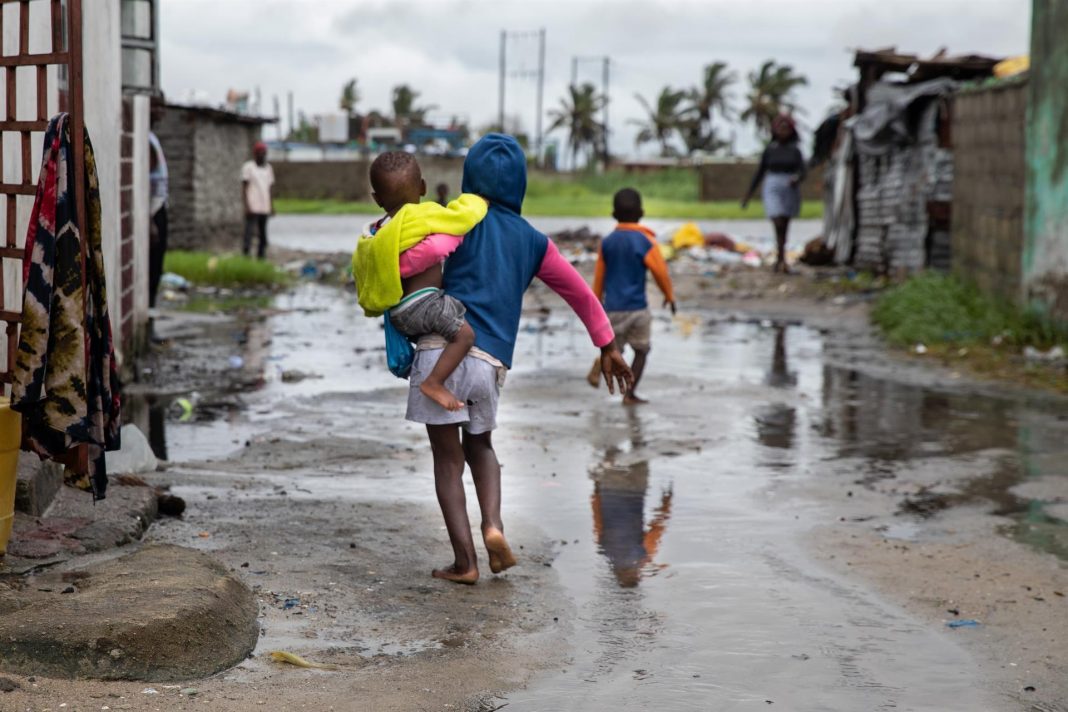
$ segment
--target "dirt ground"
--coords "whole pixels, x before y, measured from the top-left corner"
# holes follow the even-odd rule
[[[427,576],[449,554],[428,471],[426,436],[401,420],[405,385],[374,380],[383,360],[376,331],[361,332],[355,347],[332,295],[308,302],[278,300],[269,312],[178,317],[158,324],[172,342],[152,358],[134,386],[143,422],[166,421],[170,466],[149,480],[170,485],[190,504],[185,517],[157,522],[146,539],[209,551],[255,592],[261,609],[261,642],[251,658],[226,673],[177,685],[83,682],[9,676],[22,687],[0,695],[2,710],[353,710],[646,709],[656,699],[663,709],[951,709],[1068,711],[1068,571],[1054,546],[1034,546],[1021,532],[1016,502],[1068,503],[1064,476],[1053,477],[1065,401],[986,382],[885,351],[867,324],[868,296],[825,291],[807,276],[777,277],[753,270],[714,276],[697,269],[675,275],[683,316],[657,321],[661,340],[646,386],[655,402],[635,415],[579,380],[590,347],[555,322],[562,303],[538,285],[527,302],[522,368],[509,376],[507,409],[499,440],[507,485],[506,516],[521,566],[471,587],[456,587]],[[656,560],[643,567],[640,586],[604,565],[613,556],[604,534],[606,470],[640,475],[639,533],[658,502],[665,531]],[[1001,469],[1019,430],[1043,427],[1031,479]],[[286,650],[338,670],[306,670],[270,661],[271,650]],[[868,426],[843,417],[881,397],[887,401],[864,434],[840,432]],[[178,394],[193,400],[192,419],[181,422],[171,400]],[[912,400],[937,401],[940,411],[910,413]],[[283,385],[283,369],[300,370],[314,378]],[[945,623],[970,618],[978,627],[948,628]]]

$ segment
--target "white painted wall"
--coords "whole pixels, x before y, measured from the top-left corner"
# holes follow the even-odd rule
[[[122,94],[120,0],[83,0],[83,31],[84,65],[83,93],[85,110],[85,124],[95,151],[102,211],[102,245],[108,289],[108,304],[118,359],[122,363],[120,326],[122,322],[119,281],[121,272],[120,163],[122,124]]]

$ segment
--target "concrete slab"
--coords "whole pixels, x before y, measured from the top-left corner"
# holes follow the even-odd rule
[[[43,461],[34,453],[20,452],[17,467],[15,510],[34,516],[40,516],[49,506],[62,485],[62,466],[50,461]]]
[[[83,678],[164,682],[205,677],[237,664],[251,653],[259,636],[258,606],[252,592],[209,555],[173,545],[152,545],[122,557],[76,570],[32,577],[17,589],[0,581],[0,641],[0,670],[9,673],[71,679]]]

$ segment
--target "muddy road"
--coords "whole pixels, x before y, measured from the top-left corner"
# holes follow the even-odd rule
[[[496,444],[504,469],[504,519],[521,565],[468,589],[430,578],[429,572],[449,559],[449,545],[435,503],[426,435],[402,419],[406,385],[387,374],[378,324],[360,316],[348,293],[309,283],[275,299],[272,309],[253,318],[177,315],[160,322],[180,371],[147,375],[132,411],[170,468],[153,476],[189,501],[184,519],[158,522],[147,538],[211,551],[258,593],[263,633],[254,657],[218,677],[173,687],[40,681],[6,697],[27,709],[135,709],[632,710],[1066,710],[1067,593],[1068,421],[1063,401],[1021,397],[898,364],[882,355],[858,320],[828,311],[802,323],[700,308],[655,322],[654,348],[642,390],[651,404],[629,410],[582,379],[594,352],[579,324],[542,290],[534,290],[502,401]],[[273,649],[340,667],[332,672],[281,666],[267,659]]]

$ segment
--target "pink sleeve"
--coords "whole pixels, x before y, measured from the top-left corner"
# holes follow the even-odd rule
[[[411,248],[401,253],[399,260],[400,275],[403,279],[423,272],[440,263],[457,249],[463,241],[463,236],[450,235],[437,233],[429,235],[419,243]]]
[[[561,254],[555,244],[550,240],[537,277],[564,299],[580,318],[587,329],[595,346],[602,347],[610,343],[614,338],[614,333],[603,307],[583,278]]]

